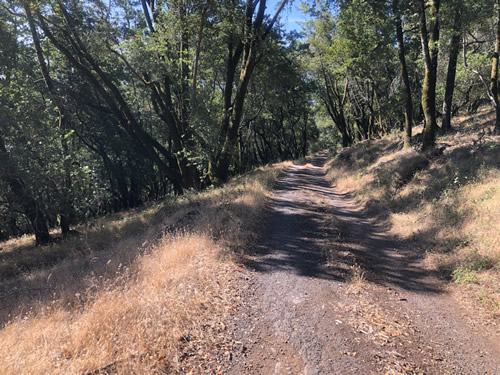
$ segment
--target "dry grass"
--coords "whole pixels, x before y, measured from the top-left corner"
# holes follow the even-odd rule
[[[163,203],[106,216],[75,228],[80,233],[59,243],[43,247],[35,247],[35,240],[33,235],[16,238],[0,243],[0,282],[27,272],[35,271],[59,263],[63,260],[74,257],[81,258],[81,254],[90,251],[99,251],[108,247],[113,243],[127,237],[143,235],[149,229],[162,219],[158,212],[172,203]]]
[[[356,263],[350,266],[350,289],[353,293],[358,294],[362,293],[366,286],[366,283],[365,272],[361,266]]]
[[[215,255],[219,248],[205,235],[194,235],[175,238],[164,238],[152,254],[139,258],[137,276],[132,277],[125,272],[121,277],[100,290],[80,311],[68,310],[63,308],[47,309],[35,315],[16,320],[1,331],[2,345],[2,367],[6,373],[77,373],[99,368],[116,360],[116,370],[123,372],[139,372],[146,369],[171,371],[180,367],[178,355],[182,345],[180,338],[188,334],[198,340],[203,339],[203,332],[196,332],[204,324],[202,311],[208,309],[223,319],[225,315],[224,305],[214,298],[223,293],[217,283],[224,277],[213,273]]]
[[[443,154],[422,154],[414,150],[403,150],[401,137],[394,135],[375,141],[363,142],[349,149],[344,150],[327,164],[327,175],[339,190],[351,192],[369,213],[378,217],[394,235],[407,241],[428,254],[427,263],[442,270],[444,275],[458,284],[467,286],[467,294],[471,292],[494,314],[500,315],[500,205],[500,137],[491,135],[493,112],[487,111],[475,115],[456,119],[455,132],[443,137],[438,137],[437,148]]]
[[[232,310],[237,294],[234,281],[238,276],[238,268],[232,260],[237,252],[252,239],[252,232],[264,207],[267,195],[280,171],[282,165],[263,168],[234,180],[221,188],[197,194],[193,193],[155,208],[127,215],[120,220],[99,223],[105,233],[111,233],[107,243],[104,239],[93,242],[93,232],[88,233],[85,252],[71,250],[72,255],[50,267],[40,267],[3,282],[2,306],[16,306],[1,312],[4,326],[0,333],[0,367],[5,374],[36,373],[72,374],[81,373],[186,373],[194,362],[207,372],[217,367],[209,353],[222,346],[227,335],[223,321]],[[56,245],[63,248],[74,244],[70,241]],[[135,226],[139,220],[141,231],[136,231]],[[132,224],[131,233],[124,229]]]

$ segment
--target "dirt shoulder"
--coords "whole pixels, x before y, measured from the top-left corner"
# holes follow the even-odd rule
[[[232,351],[228,356],[231,374],[486,374],[500,373],[500,341],[494,330],[477,325],[450,295],[445,285],[435,273],[425,267],[422,254],[391,237],[383,227],[359,210],[350,198],[331,187],[325,178],[323,167],[327,154],[316,156],[309,164],[290,166],[281,177],[271,199],[262,237],[247,260],[249,270],[239,306],[231,324],[235,331]]]

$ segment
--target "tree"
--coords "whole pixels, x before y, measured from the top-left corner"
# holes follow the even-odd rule
[[[87,28],[86,20],[81,18],[81,10],[75,3],[71,4],[76,7],[71,14],[60,0],[54,4],[50,4],[54,14],[47,17],[42,14],[42,10],[40,6],[35,10],[39,24],[45,35],[58,50],[66,57],[73,67],[77,69],[85,80],[96,90],[107,105],[120,125],[130,136],[142,153],[156,165],[161,174],[172,182],[179,192],[184,188],[192,187],[192,182],[188,179],[183,179],[178,164],[174,162],[171,153],[144,130],[122,92],[102,62],[92,54],[91,47],[81,38],[79,28]],[[107,48],[101,43],[100,47]]]
[[[50,242],[50,237],[48,228],[46,215],[39,202],[32,195],[13,162],[7,150],[2,134],[0,134],[0,174],[3,180],[7,182],[11,190],[11,194],[9,196],[9,200],[13,206],[18,207],[21,211],[28,219],[31,225],[31,229],[35,236],[37,245],[44,245]]]
[[[271,18],[265,15],[266,2],[223,1],[141,1],[138,8],[133,2],[74,1],[54,0],[35,2],[10,0],[0,6],[0,73],[2,107],[10,118],[2,123],[2,135],[9,164],[43,213],[48,229],[60,224],[63,235],[69,231],[69,217],[73,224],[91,217],[139,205],[150,199],[157,199],[190,189],[201,189],[211,182],[220,183],[230,175],[264,162],[262,143],[269,130],[281,136],[270,152],[271,160],[305,154],[313,132],[308,99],[297,88],[303,88],[302,73],[280,59],[285,56],[295,62],[297,56],[282,48],[281,35],[274,27],[285,2],[280,4]],[[13,189],[3,179],[0,185],[0,219],[2,236],[33,231],[30,224],[26,224],[18,204],[8,199]],[[261,64],[263,72],[276,61],[288,70],[287,78],[268,87],[256,67]],[[278,95],[259,100],[262,88],[280,91]]]
[[[392,5],[392,9],[394,16],[397,40],[398,56],[400,64],[400,70],[404,85],[405,107],[405,116],[404,139],[404,147],[410,147],[411,143],[413,120],[413,106],[410,82],[406,60],[406,57],[403,30],[401,20],[401,14],[399,4],[399,0],[393,0]]]
[[[73,210],[68,196],[72,188],[71,173],[71,167],[68,143],[66,134],[70,127],[67,124],[70,117],[67,111],[62,98],[58,92],[50,75],[41,45],[40,40],[31,11],[30,6],[25,0],[23,6],[28,23],[40,68],[50,99],[56,106],[59,117],[59,125],[62,135],[60,138],[61,146],[63,151],[64,169],[64,186],[61,186],[60,190],[63,190],[61,197],[60,225],[63,236],[69,234],[70,230],[70,220]]]
[[[495,130],[496,134],[500,134],[500,106],[498,97],[499,93],[498,84],[498,77],[500,46],[500,1],[497,0],[496,5],[496,11],[498,15],[498,19],[496,21],[496,25],[495,32],[496,30],[495,46],[493,55],[492,60],[492,65],[490,79],[490,89],[496,113]]]
[[[296,159],[306,156],[309,145],[316,137],[315,128],[311,114],[311,108],[313,89],[313,85],[303,79],[304,72],[298,58],[302,55],[307,46],[300,42],[288,39],[289,45],[284,45],[274,40],[260,62],[260,68],[255,73],[249,86],[249,90],[246,101],[246,108],[239,134],[238,157],[239,170],[243,171],[247,168],[262,164],[280,160]]]
[[[419,24],[425,70],[424,80],[422,90],[421,102],[425,118],[425,123],[423,143],[423,150],[427,150],[433,148],[435,143],[435,137],[437,128],[436,115],[436,92],[437,70],[439,32],[439,14],[440,0],[431,0],[431,11],[430,15],[431,19],[429,30],[429,36],[426,20],[426,9],[424,0],[419,0]]]
[[[446,80],[445,89],[445,95],[443,105],[443,114],[441,130],[445,133],[451,130],[451,120],[453,97],[455,86],[456,71],[458,58],[462,36],[462,1],[457,1],[455,5],[454,14],[454,19],[451,31],[452,33],[449,50],[449,56]]]
[[[390,92],[392,83],[396,77],[394,42],[390,30],[394,28],[388,17],[389,7],[387,3],[382,1],[370,2],[353,0],[340,3],[333,13],[329,3],[316,3],[309,11],[314,20],[309,23],[309,38],[311,57],[307,62],[316,80],[318,94],[333,122],[341,135],[343,148],[352,145],[356,136],[360,139],[368,139],[388,132],[393,116],[387,112],[395,105],[396,95]]]
[[[249,83],[255,68],[261,57],[259,50],[262,46],[263,41],[268,37],[275,23],[287,0],[282,0],[269,24],[264,26],[264,14],[266,7],[266,0],[257,1],[247,0],[245,11],[245,24],[242,38],[238,43],[233,53],[232,42],[230,42],[228,65],[228,76],[226,81],[224,115],[220,132],[221,145],[210,162],[209,173],[212,183],[219,184],[227,179],[231,160],[236,152],[238,132],[242,117]],[[229,100],[232,95],[234,64],[238,61],[241,54],[241,69],[233,100]]]

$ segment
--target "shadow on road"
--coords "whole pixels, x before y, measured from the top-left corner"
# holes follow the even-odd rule
[[[327,159],[327,154],[320,154],[307,164],[292,166],[280,177],[269,205],[269,209],[260,241],[250,252],[247,263],[249,267],[258,272],[292,272],[305,277],[328,279],[339,281],[346,281],[350,279],[350,266],[357,263],[366,272],[366,280],[382,285],[398,287],[409,291],[425,293],[445,293],[436,272],[432,272],[422,267],[421,262],[425,252],[387,234],[387,225],[383,222],[370,218],[366,212],[354,208],[349,195],[336,192],[329,184],[321,167]],[[339,222],[344,229],[343,235],[339,236],[338,226]],[[328,253],[333,254],[334,262],[328,262]],[[334,223],[329,223],[333,214],[336,219]]]

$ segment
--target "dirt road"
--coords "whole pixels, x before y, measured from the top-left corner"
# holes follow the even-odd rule
[[[500,374],[499,338],[490,327],[477,326],[447,292],[444,283],[432,272],[423,268],[421,253],[389,236],[381,225],[364,215],[349,197],[334,190],[325,178],[322,166],[327,157],[324,153],[313,159],[310,164],[291,166],[280,178],[271,201],[262,239],[248,260],[251,287],[245,298],[245,305],[235,316],[236,333],[234,339],[241,349],[232,354],[230,374]]]

